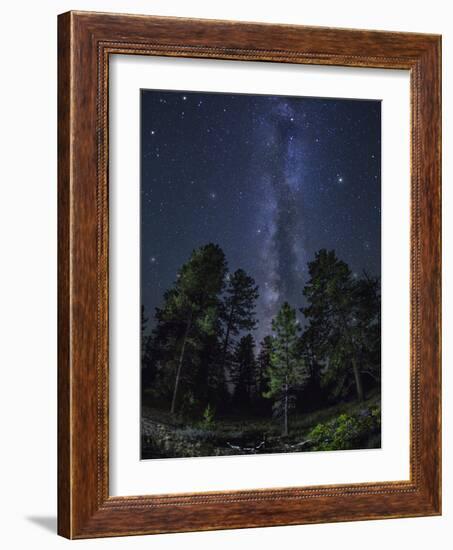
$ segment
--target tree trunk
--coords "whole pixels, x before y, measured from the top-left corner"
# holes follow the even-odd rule
[[[184,358],[186,344],[188,335],[191,327],[192,317],[192,313],[190,313],[189,319],[188,319],[184,336],[178,364],[173,394],[170,412],[174,415],[176,404],[177,393],[178,389],[181,375],[182,366]]]
[[[362,384],[361,375],[357,363],[354,353],[354,348],[355,348],[353,339],[349,333],[347,333],[349,338],[352,352],[352,364],[355,382],[357,392],[357,396],[359,401],[364,401],[364,394]],[[342,315],[343,321],[343,327],[347,327],[346,319],[344,315]]]
[[[232,304],[228,320],[224,343],[222,354],[221,367],[221,371],[223,371],[225,366],[226,360],[227,351],[228,351],[229,338],[231,330],[232,320],[235,306]]]
[[[352,363],[355,381],[357,393],[357,396],[359,401],[363,401],[364,399],[364,394],[362,385],[361,374],[358,368],[357,363],[355,358],[352,358]]]
[[[284,409],[284,425],[283,436],[288,436],[288,384],[286,381],[285,386]]]

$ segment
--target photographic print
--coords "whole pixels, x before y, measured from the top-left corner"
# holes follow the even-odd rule
[[[379,448],[381,443],[381,101],[371,100],[153,90],[141,90],[141,459],[265,454]]]

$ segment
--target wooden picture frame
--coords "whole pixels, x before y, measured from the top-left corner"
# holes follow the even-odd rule
[[[58,533],[68,538],[82,538],[142,534],[436,515],[441,514],[441,333],[440,329],[441,297],[441,120],[441,38],[435,35],[354,30],[80,12],[71,12],[58,16],[58,94],[58,196],[59,309],[58,314]],[[127,497],[109,497],[109,457],[108,268],[108,104],[109,58],[110,54],[207,58],[410,70],[411,101],[411,245],[410,480],[360,484]]]

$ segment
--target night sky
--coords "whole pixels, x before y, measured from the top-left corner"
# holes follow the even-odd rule
[[[320,248],[334,249],[358,277],[365,270],[373,275],[380,275],[381,171],[381,105],[379,101],[168,91],[141,90],[141,284],[142,300],[152,327],[155,307],[162,305],[163,292],[174,284],[177,271],[188,259],[193,249],[210,242],[219,244],[224,251],[231,272],[241,267],[257,281],[260,293],[257,308],[259,323],[255,336],[258,341],[270,331],[270,321],[285,300],[297,308],[303,305],[302,289],[307,278],[307,263]]]

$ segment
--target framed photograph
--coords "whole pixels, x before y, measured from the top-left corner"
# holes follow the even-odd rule
[[[59,317],[59,404],[58,531],[67,538],[79,538],[435,515],[441,514],[440,227],[441,197],[440,71],[441,37],[433,35],[77,12],[59,15]]]

